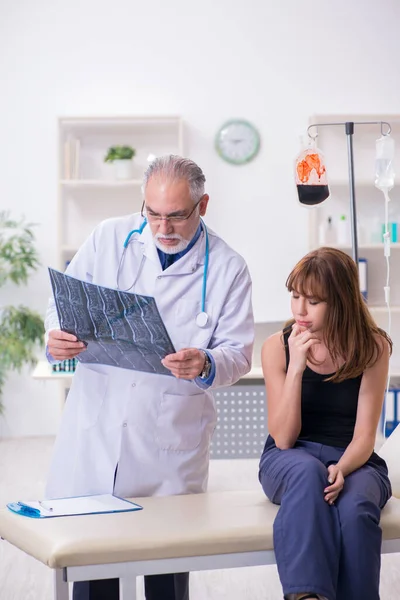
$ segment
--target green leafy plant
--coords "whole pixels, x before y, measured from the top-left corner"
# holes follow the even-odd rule
[[[130,160],[135,156],[136,152],[132,147],[128,146],[114,146],[109,148],[106,155],[104,159],[105,162],[112,162],[115,160]]]
[[[7,371],[11,369],[20,370],[24,364],[28,363],[34,365],[36,361],[35,351],[39,345],[43,345],[43,337],[44,329],[43,320],[39,314],[24,306],[0,306],[0,415],[4,408],[1,402],[2,393]],[[26,284],[30,274],[38,268],[39,264],[38,255],[34,245],[35,239],[32,230],[32,224],[26,223],[23,218],[17,221],[11,219],[8,212],[0,212],[0,287],[9,281],[17,285]]]

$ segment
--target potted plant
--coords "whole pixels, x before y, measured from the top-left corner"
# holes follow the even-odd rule
[[[43,345],[43,339],[44,329],[43,320],[39,314],[22,305],[18,306],[10,305],[0,307],[0,415],[4,409],[1,400],[2,393],[7,371],[11,369],[20,370],[24,364],[28,363],[34,365],[36,361],[35,351],[39,345]],[[39,265],[38,255],[34,245],[34,237],[31,224],[25,223],[24,218],[18,221],[12,220],[7,212],[0,212],[0,287],[9,282],[17,285],[26,284],[30,273],[36,270]]]
[[[104,159],[105,162],[113,163],[115,170],[115,175],[116,179],[122,179],[124,180],[132,178],[132,160],[136,153],[134,149],[130,146],[111,146],[108,150],[106,155]]]

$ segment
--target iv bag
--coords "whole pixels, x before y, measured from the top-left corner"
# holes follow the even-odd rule
[[[312,206],[320,204],[329,197],[329,191],[326,173],[325,160],[321,151],[315,147],[314,143],[298,155],[295,162],[295,176],[299,202],[304,206]]]
[[[376,142],[375,176],[375,186],[379,189],[388,191],[392,189],[394,185],[394,176],[395,178],[394,165],[395,140],[388,135],[380,137]]]

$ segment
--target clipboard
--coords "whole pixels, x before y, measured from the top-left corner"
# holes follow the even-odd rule
[[[7,508],[11,511],[22,516],[39,519],[71,516],[125,512],[129,512],[142,510],[142,506],[111,494],[104,494],[102,495],[93,495],[77,497],[21,502],[23,501],[12,502],[7,504]]]

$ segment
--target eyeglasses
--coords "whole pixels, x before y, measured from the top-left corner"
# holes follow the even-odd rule
[[[163,221],[174,223],[178,223],[186,221],[191,217],[196,209],[203,198],[203,196],[195,205],[188,215],[184,215],[186,214],[180,215],[169,215],[163,216],[149,212],[145,205],[145,201],[143,201],[141,212],[141,216],[151,223],[159,223]]]

